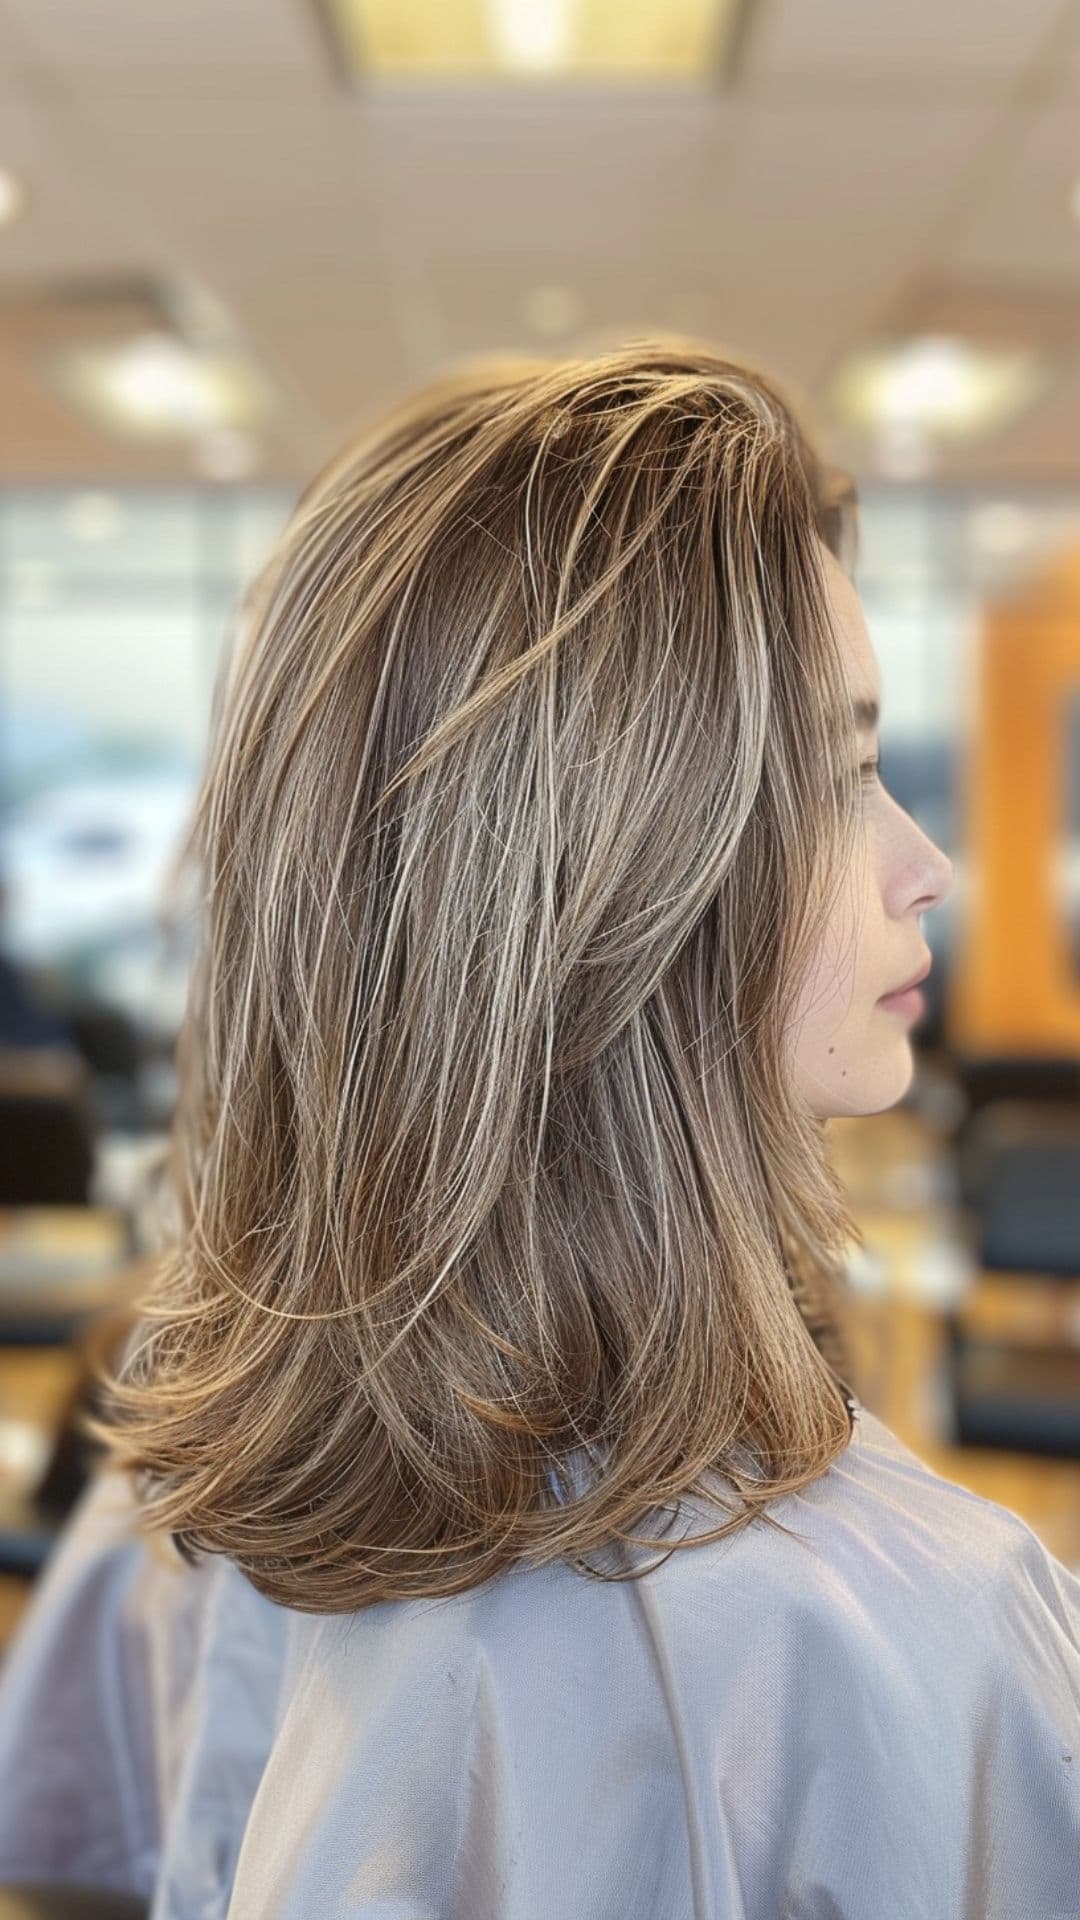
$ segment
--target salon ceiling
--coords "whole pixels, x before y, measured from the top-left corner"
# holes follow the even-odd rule
[[[731,83],[703,94],[432,86],[358,93],[342,76],[313,0],[0,0],[0,163],[22,176],[31,197],[25,217],[0,231],[0,482],[190,477],[190,455],[178,448],[134,448],[82,421],[41,374],[43,347],[108,329],[118,312],[160,320],[161,290],[180,282],[213,297],[276,394],[280,411],[254,478],[299,482],[340,443],[344,431],[454,357],[504,345],[567,352],[590,339],[668,325],[722,342],[773,369],[819,414],[830,377],[851,351],[888,333],[960,330],[1051,352],[1056,371],[1047,395],[1016,425],[944,460],[943,479],[1080,480],[1080,227],[1068,204],[1080,170],[1080,0],[762,0],[753,8]],[[529,314],[566,288],[580,316],[564,333],[538,331]],[[820,419],[838,458],[846,443]]]

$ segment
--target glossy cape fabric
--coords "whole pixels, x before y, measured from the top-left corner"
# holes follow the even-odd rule
[[[1080,1915],[1080,1583],[1013,1513],[938,1477],[858,1402],[851,1444],[822,1478],[772,1508],[798,1541],[756,1524],[728,1541],[677,1552],[638,1582],[595,1582],[565,1566],[516,1570],[462,1596],[384,1604],[351,1616],[306,1615],[271,1604],[220,1556],[188,1566],[136,1535],[126,1480],[99,1469],[52,1554],[0,1672],[0,1881],[66,1878],[144,1894],[154,1920],[1070,1920]],[[702,1505],[696,1531],[723,1518]]]

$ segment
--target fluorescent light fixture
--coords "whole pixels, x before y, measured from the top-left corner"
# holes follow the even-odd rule
[[[18,177],[7,169],[0,168],[0,225],[6,225],[18,218],[25,204],[25,191]]]
[[[169,334],[148,333],[113,347],[76,348],[55,356],[48,364],[54,383],[71,399],[108,427],[136,437],[188,437],[226,426],[245,427],[262,418],[269,398],[251,368],[237,357],[197,353]]]
[[[550,71],[566,64],[573,51],[573,0],[487,0],[488,28],[499,60],[508,67]]]
[[[1046,376],[1038,355],[1027,349],[985,349],[948,336],[924,336],[902,345],[855,356],[834,383],[833,400],[838,416],[847,424],[877,433],[911,430],[946,438],[962,438],[993,430],[1018,414],[1039,392]]]
[[[323,0],[325,12],[349,70],[358,76],[403,80],[426,78],[487,79],[492,78],[627,79],[648,83],[709,77],[723,65],[749,0],[550,0]]]

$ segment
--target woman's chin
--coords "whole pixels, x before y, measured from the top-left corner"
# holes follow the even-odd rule
[[[871,1067],[867,1066],[860,1070],[848,1069],[838,1083],[834,1082],[827,1088],[818,1088],[812,1104],[818,1118],[832,1118],[866,1116],[888,1110],[904,1098],[914,1079],[914,1061],[911,1050],[906,1043],[892,1049],[888,1058],[883,1049]]]

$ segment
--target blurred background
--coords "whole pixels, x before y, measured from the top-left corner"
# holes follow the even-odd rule
[[[305,483],[352,431],[455,359],[502,347],[584,352],[666,327],[756,362],[784,383],[862,494],[859,588],[884,679],[883,778],[954,861],[954,892],[922,927],[934,954],[910,1095],[888,1114],[829,1124],[866,1242],[850,1258],[864,1402],[940,1472],[1018,1511],[1061,1559],[1080,1572],[1080,0],[632,0],[157,0],[0,0],[0,1644],[10,1632],[92,1462],[77,1430],[93,1357],[124,1331],[126,1293],[161,1241],[155,1179],[172,1107],[188,952],[162,932],[160,894],[201,774],[215,673],[239,599]]]

